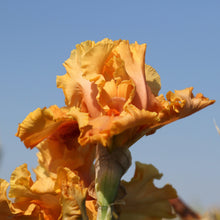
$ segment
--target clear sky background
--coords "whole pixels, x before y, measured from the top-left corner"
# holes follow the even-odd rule
[[[126,39],[132,42],[147,43],[146,63],[154,67],[161,76],[162,88],[160,93],[166,94],[169,90],[182,89],[193,86],[195,93],[201,92],[206,96],[216,100],[215,104],[191,116],[164,127],[151,136],[144,137],[131,148],[133,160],[154,164],[164,175],[161,181],[155,183],[160,186],[170,182],[177,190],[180,196],[192,206],[206,210],[214,206],[220,207],[220,138],[214,126],[213,119],[220,125],[220,7],[220,1],[184,1],[172,0],[150,1],[146,0],[124,1],[117,0],[109,1],[79,1],[69,0],[61,1],[43,0],[34,1],[26,0],[12,1],[2,0],[0,4],[0,111],[0,138],[2,154],[0,165],[0,177],[9,180],[11,172],[19,165],[27,163],[30,170],[37,165],[36,150],[30,150],[25,148],[18,138],[14,136],[17,130],[18,123],[22,122],[28,113],[39,107],[48,107],[54,104],[64,107],[64,96],[61,89],[56,89],[56,75],[65,75],[65,70],[62,64],[69,56],[72,49],[79,43],[86,40],[93,40],[97,42],[106,37],[114,40],[121,39]],[[134,165],[125,176],[127,180],[133,175]]]

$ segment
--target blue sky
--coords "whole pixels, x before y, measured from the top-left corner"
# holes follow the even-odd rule
[[[62,64],[69,56],[76,44],[86,40],[98,41],[106,37],[113,39],[126,39],[132,42],[147,43],[146,63],[154,67],[161,76],[162,88],[160,93],[166,94],[169,90],[182,89],[193,86],[195,93],[201,92],[206,96],[216,100],[215,104],[185,119],[180,120],[157,131],[154,135],[143,138],[131,148],[133,160],[154,164],[164,175],[161,181],[155,183],[160,186],[166,183],[170,183],[177,189],[179,194],[187,203],[205,210],[214,206],[220,207],[220,138],[214,126],[213,119],[220,125],[220,94],[219,90],[220,74],[219,62],[220,58],[220,1],[214,1],[146,1],[74,1],[70,0],[60,1],[26,1],[1,1],[0,6],[0,72],[1,76],[0,97],[1,104],[0,125],[0,140],[2,147],[2,155],[0,165],[0,177],[9,180],[11,172],[19,165],[27,163],[30,170],[37,165],[36,150],[27,150],[15,135],[18,123],[22,122],[28,113],[39,107],[54,105],[64,106],[64,97],[61,89],[56,89],[56,75],[65,75],[65,70]],[[134,165],[126,175],[126,179],[130,178],[134,170]]]

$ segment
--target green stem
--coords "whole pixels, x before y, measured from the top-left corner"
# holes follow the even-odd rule
[[[100,206],[98,210],[97,219],[100,220],[109,220],[116,219],[118,218],[114,218],[112,212],[113,214],[113,211],[111,207],[109,206]]]
[[[129,150],[126,148],[115,148],[110,151],[107,147],[104,147],[100,145],[97,145],[96,152],[96,162],[95,166],[96,172],[95,187],[97,199],[97,202],[99,206],[97,220],[109,220],[118,219],[118,214],[115,209],[114,206],[115,201],[117,198],[121,178],[130,166],[131,164],[131,156]]]

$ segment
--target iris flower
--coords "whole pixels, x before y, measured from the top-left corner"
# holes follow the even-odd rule
[[[88,188],[83,185],[82,181],[77,174],[66,167],[59,166],[56,173],[51,173],[44,167],[39,165],[35,171],[37,179],[33,181],[30,173],[27,169],[27,165],[23,164],[15,169],[11,176],[9,195],[13,200],[8,199],[7,194],[7,190],[10,184],[6,181],[0,178],[0,219],[24,219],[49,220],[62,219],[69,220],[86,219],[93,220],[97,219],[97,201],[94,195],[94,198],[88,195]],[[126,191],[125,197],[120,202],[120,198],[116,201],[120,214],[120,219],[141,220],[149,219],[150,220],[161,219],[162,217],[171,218],[175,216],[168,201],[168,200],[176,197],[176,192],[170,184],[160,188],[155,187],[153,183],[154,179],[160,179],[162,175],[158,171],[156,168],[151,165],[136,163],[136,169],[135,174],[130,182],[122,181],[121,184]]]
[[[89,210],[94,207],[93,203],[89,201],[85,204],[87,193],[87,188],[80,182],[80,178],[76,174],[66,167],[60,167],[55,178],[47,175],[47,173],[42,166],[41,172],[38,171],[36,176],[38,180],[33,181],[30,173],[27,169],[27,165],[23,164],[15,169],[11,176],[9,193],[9,197],[13,200],[8,199],[7,194],[7,189],[10,183],[0,178],[0,219],[27,219],[46,220],[65,219],[67,220],[80,219],[88,214],[90,215],[91,219],[95,219],[96,213]]]
[[[57,77],[57,87],[63,89],[66,107],[51,106],[47,108],[39,108],[29,114],[19,126],[16,134],[24,143],[27,148],[37,147],[39,151],[38,156],[39,165],[35,170],[37,181],[33,182],[24,164],[12,174],[11,185],[9,196],[15,198],[13,202],[7,199],[6,194],[8,183],[2,180],[1,185],[3,189],[0,199],[0,207],[8,207],[6,212],[12,213],[12,217],[20,215],[31,216],[37,216],[36,218],[54,219],[62,217],[69,220],[88,215],[90,220],[96,218],[99,200],[89,192],[94,180],[95,172],[93,163],[97,153],[95,146],[110,150],[115,149],[127,149],[140,138],[145,135],[153,134],[156,130],[172,122],[190,115],[214,103],[214,100],[209,100],[200,93],[194,96],[192,92],[192,87],[167,93],[166,98],[161,94],[159,96],[160,86],[160,78],[155,69],[145,63],[146,44],[139,45],[136,41],[133,45],[125,40],[113,41],[109,39],[105,39],[97,43],[89,41],[76,45],[76,49],[72,51],[70,57],[64,64],[67,71],[65,75]],[[153,185],[153,178],[159,179],[161,176],[153,166],[137,163],[135,176],[129,183],[117,181],[126,189],[127,195],[123,196],[124,205],[116,202],[119,200],[117,192],[114,205],[118,207],[121,219],[127,219],[128,214],[132,219],[160,219],[164,217],[174,217],[168,200],[176,197],[176,191],[169,185],[159,189]],[[52,210],[56,210],[54,218]],[[49,202],[53,197],[53,203]],[[42,189],[42,184],[46,186]]]
[[[146,44],[139,45],[136,41],[133,45],[125,40],[113,41],[109,39],[105,39],[97,43],[89,41],[76,45],[76,49],[72,51],[70,57],[64,64],[67,72],[65,75],[57,77],[57,87],[62,88],[64,93],[66,106],[61,108],[54,106],[48,108],[38,109],[28,115],[24,121],[19,125],[17,135],[24,143],[26,147],[32,148],[45,139],[49,137],[64,127],[68,127],[68,132],[62,134],[65,140],[65,144],[73,146],[84,146],[93,145],[99,143],[103,146],[110,147],[114,144],[116,146],[129,146],[146,134],[148,135],[153,133],[159,128],[174,121],[185,117],[204,108],[209,105],[214,103],[214,100],[209,100],[200,93],[194,96],[192,92],[192,87],[173,92],[169,91],[165,99],[163,95],[158,95],[160,88],[160,78],[155,69],[150,66],[145,64],[145,58]],[[68,138],[64,137],[67,134]]]
[[[94,192],[94,167],[91,163],[94,157],[91,153],[90,147],[84,147],[80,148],[72,147],[64,142],[58,129],[55,133],[37,145],[38,151],[38,165],[34,170],[36,177],[35,182],[31,177],[26,164],[17,167],[11,176],[10,184],[1,178],[0,183],[1,192],[0,197],[0,218],[7,219],[34,219],[39,220],[43,219],[47,220],[62,219],[68,220],[81,219],[86,219],[93,220],[97,219],[98,204],[96,196]],[[160,188],[155,187],[153,183],[154,179],[160,179],[162,175],[151,165],[136,163],[136,169],[135,174],[130,182],[121,181],[122,195],[117,197],[116,202],[120,215],[120,219],[126,219],[129,214],[131,219],[160,219],[164,217],[168,218],[175,217],[168,200],[176,197],[176,192],[170,184]],[[62,131],[68,136],[68,126],[62,127]],[[9,187],[9,194],[10,200],[7,196],[7,190]]]

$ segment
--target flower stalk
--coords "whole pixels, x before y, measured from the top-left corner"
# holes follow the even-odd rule
[[[101,146],[103,145],[98,144],[96,148],[96,152],[95,175],[96,173],[95,182],[95,187],[98,206],[99,204],[97,219],[100,220],[108,220],[119,219],[119,213],[115,209],[115,201],[116,203],[121,178],[130,166],[131,164],[131,158],[130,151],[126,148],[115,148],[111,149]]]

